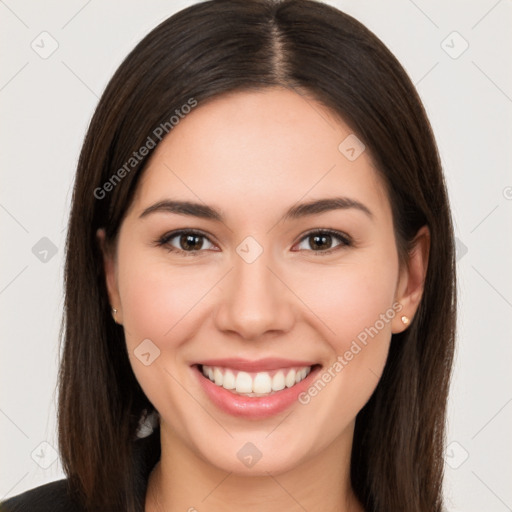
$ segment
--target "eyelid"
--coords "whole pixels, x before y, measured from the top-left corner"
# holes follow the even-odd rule
[[[207,249],[202,249],[194,251],[185,251],[176,247],[172,246],[169,247],[168,245],[170,241],[178,236],[185,234],[191,234],[199,236],[206,239],[213,245],[217,245],[211,238],[211,237],[204,232],[200,230],[193,228],[181,228],[167,233],[161,236],[155,243],[158,246],[166,247],[169,252],[179,253],[183,254],[187,256],[197,256],[204,252]]]
[[[292,248],[307,238],[316,234],[326,234],[339,239],[341,243],[329,249],[316,251],[310,250],[309,252],[320,255],[324,254],[325,255],[335,251],[342,247],[347,247],[353,245],[353,241],[351,237],[345,233],[331,228],[314,228],[301,235],[297,242],[293,244]],[[210,236],[201,230],[193,228],[182,228],[167,233],[160,237],[155,243],[159,246],[166,246],[169,242],[171,240],[183,234],[193,234],[204,238],[214,245],[218,245],[212,240]],[[194,251],[186,251],[172,246],[167,250],[170,252],[181,253],[187,256],[196,256],[209,249],[201,249]]]
[[[301,236],[297,243],[294,244],[294,246],[300,243],[305,239],[313,235],[318,234],[327,234],[333,237],[338,238],[341,242],[340,244],[329,249],[321,251],[315,251],[311,250],[306,252],[321,255],[325,255],[335,251],[342,247],[348,247],[353,245],[353,239],[347,234],[343,232],[333,229],[329,228],[315,228],[310,230]]]

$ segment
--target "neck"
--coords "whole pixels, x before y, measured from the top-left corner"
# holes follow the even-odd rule
[[[263,502],[266,512],[281,512],[285,510],[322,510],[326,512],[365,512],[353,493],[350,482],[350,460],[353,432],[353,425],[326,449],[288,471],[260,476],[247,476],[225,471],[211,464],[186,447],[165,425],[161,424],[161,458],[149,477],[146,496],[145,512],[199,512],[205,509],[209,512],[260,511]]]

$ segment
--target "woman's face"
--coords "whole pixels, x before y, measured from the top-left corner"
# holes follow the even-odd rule
[[[355,417],[373,393],[385,365],[391,334],[405,329],[401,315],[412,317],[420,297],[424,265],[417,255],[408,270],[400,271],[390,206],[385,189],[369,157],[346,126],[319,103],[291,91],[279,88],[255,92],[237,92],[198,106],[180,122],[158,146],[138,185],[136,196],[121,226],[115,258],[105,257],[110,301],[118,311],[116,318],[124,327],[131,366],[144,392],[160,414],[164,443],[179,447],[228,472],[259,474],[282,472],[318,457],[329,448],[351,445]]]

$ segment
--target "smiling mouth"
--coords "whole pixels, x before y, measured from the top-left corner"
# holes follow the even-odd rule
[[[201,375],[216,385],[225,389],[236,395],[248,397],[264,397],[273,395],[287,388],[291,388],[306,378],[313,369],[321,365],[303,366],[278,369],[268,371],[252,372],[247,372],[225,367],[202,365],[197,365]]]

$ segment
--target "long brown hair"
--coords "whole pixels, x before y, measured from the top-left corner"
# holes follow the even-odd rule
[[[456,304],[453,229],[445,183],[433,133],[420,99],[405,71],[384,44],[358,21],[332,7],[312,0],[210,0],[181,10],[150,32],[125,59],[107,86],[89,126],[78,163],[66,246],[65,297],[58,407],[59,449],[69,485],[90,509],[135,511],[144,509],[132,486],[139,474],[132,457],[137,423],[144,410],[154,409],[132,373],[122,328],[112,320],[96,230],[105,227],[107,242],[114,244],[121,223],[152,150],[126,167],[134,153],[148,144],[148,136],[157,143],[158,127],[167,126],[174,113],[193,99],[199,105],[226,92],[282,86],[313,97],[339,115],[365,144],[387,186],[401,262],[406,262],[407,251],[420,226],[428,225],[432,237],[423,297],[413,322],[404,333],[393,335],[385,370],[373,395],[357,416],[351,463],[351,485],[366,511],[441,512],[443,500],[442,491],[445,412],[453,357]],[[152,438],[151,459],[155,463],[160,453],[159,438]]]

